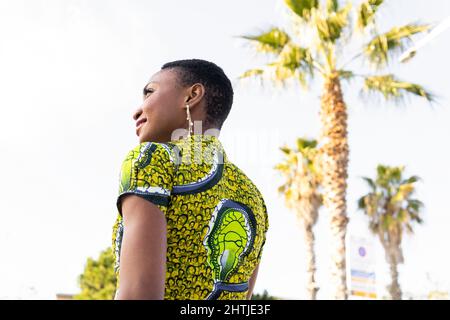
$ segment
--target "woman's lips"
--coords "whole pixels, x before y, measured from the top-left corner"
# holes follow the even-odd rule
[[[139,130],[147,121],[146,119],[143,119],[139,120],[136,124],[136,135],[139,135]]]
[[[136,127],[138,127],[143,123],[147,121],[147,119],[143,118],[141,119],[139,119],[136,123]]]

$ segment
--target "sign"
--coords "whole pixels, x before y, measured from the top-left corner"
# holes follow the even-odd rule
[[[377,299],[377,294],[376,276],[375,269],[376,265],[375,256],[375,248],[372,241],[364,238],[351,236],[350,239],[349,253],[350,277],[350,296],[354,299]]]

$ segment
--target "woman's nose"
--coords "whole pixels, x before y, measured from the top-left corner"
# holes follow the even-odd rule
[[[133,119],[136,120],[138,119],[142,112],[142,108],[140,107],[134,112],[133,117]]]

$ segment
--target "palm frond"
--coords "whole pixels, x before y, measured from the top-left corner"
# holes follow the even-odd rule
[[[254,68],[256,69],[251,69],[246,71],[239,76],[238,78],[240,79],[245,78],[256,76],[261,76],[264,72],[264,70],[260,68]]]
[[[262,68],[253,68],[255,69],[251,69],[244,72],[242,74],[238,76],[238,80],[244,81],[244,79],[251,78],[256,79],[254,80],[259,80],[259,85],[262,87],[264,87],[264,76],[265,70]]]
[[[284,87],[289,79],[298,79],[301,85],[304,86],[306,85],[306,78],[303,73],[302,75],[297,69],[293,69],[285,66],[277,61],[267,64],[265,72],[265,76],[273,83],[278,86],[281,85]]]
[[[411,208],[408,208],[410,217],[411,220],[420,224],[423,223],[423,219],[420,217],[419,212],[421,211],[414,211],[409,209]],[[422,208],[421,206],[420,209]]]
[[[408,209],[413,212],[419,212],[421,208],[425,207],[424,206],[424,203],[421,201],[417,199],[409,199],[408,202]]]
[[[279,163],[277,164],[272,168],[278,171],[282,171],[281,172],[288,170],[286,169],[289,169],[288,165],[286,163],[282,162],[283,163]]]
[[[286,189],[287,189],[286,185],[282,185],[277,188],[277,192],[282,194],[285,193]]]
[[[390,200],[391,205],[392,204],[401,203],[409,197],[414,191],[414,186],[411,182],[411,184],[404,184],[399,186],[396,193],[394,194]]]
[[[285,86],[288,79],[299,77],[299,78],[305,82],[300,84],[307,83],[304,81],[305,77],[298,76],[297,71],[281,66],[276,60],[275,62],[269,63],[265,66],[261,68],[252,69],[246,71],[237,78],[240,79],[248,78],[252,77],[259,80],[260,80],[260,85],[263,86],[265,80],[271,81],[274,85],[279,86]]]
[[[363,197],[360,197],[357,202],[358,206],[358,209],[363,210],[366,208],[365,199],[364,195]]]
[[[301,152],[306,149],[314,148],[316,147],[318,143],[317,140],[312,139],[312,140],[301,138],[297,138],[297,149]]]
[[[415,34],[427,31],[431,26],[427,24],[412,23],[399,27],[395,27],[385,33],[376,36],[368,43],[363,48],[363,52],[372,66],[378,69],[384,67],[388,64],[389,59],[394,57],[403,51],[411,42],[411,37]]]
[[[282,174],[285,179],[283,185],[278,187],[278,192],[284,195],[285,205],[289,208],[295,210],[299,218],[309,223],[314,224],[317,219],[318,208],[322,205],[322,197],[320,193],[320,176],[315,170],[314,162],[315,140],[310,140],[302,138],[297,138],[297,148],[291,148],[288,146],[283,146],[279,148],[284,154],[283,161],[274,167]]]
[[[375,190],[359,198],[358,203],[358,209],[362,210],[369,218],[369,226],[370,230],[378,234],[383,243],[390,244],[400,243],[402,236],[403,230],[412,231],[413,222],[421,223],[422,220],[420,216],[423,203],[416,199],[410,199],[415,190],[415,182],[419,180],[419,177],[413,176],[407,179],[402,178],[405,166],[396,166],[378,165],[377,170],[376,179],[365,178],[369,185],[374,185]],[[406,181],[411,181],[408,183],[403,183]]]
[[[369,25],[374,23],[375,19],[375,15],[378,9],[383,2],[383,0],[364,0],[360,5],[357,10],[357,28],[362,31]]]
[[[418,182],[421,178],[417,176],[413,176],[409,177],[409,178],[402,181],[401,183],[404,184]]]
[[[406,98],[409,94],[422,97],[431,102],[435,100],[435,98],[433,94],[425,89],[421,86],[417,84],[402,81],[397,79],[391,74],[383,75],[371,76],[365,77],[363,90],[367,93],[378,93],[382,94],[385,99],[389,100],[400,101]]]
[[[339,69],[341,70],[337,70],[338,75],[341,79],[348,80],[352,79],[355,75],[352,71],[348,70],[347,70]]]
[[[334,11],[326,15],[316,11],[314,15],[314,20],[315,24],[319,37],[322,41],[334,43],[338,39],[340,38],[343,30],[349,23],[349,13],[351,9],[351,1],[346,6],[335,12]]]
[[[288,43],[280,53],[277,60],[266,65],[265,74],[273,83],[285,85],[288,79],[296,80],[306,89],[307,87],[307,77],[313,78],[313,68],[314,62],[309,49],[300,47],[292,43]]]
[[[312,10],[318,8],[319,2],[319,0],[284,0],[285,3],[288,8],[295,14],[302,19],[306,20],[310,20]]]
[[[394,185],[396,186],[400,183],[404,166],[397,166],[377,165],[377,175],[375,183],[383,189],[387,190],[391,195],[392,193],[391,191]]]
[[[283,146],[279,148],[284,154],[288,155],[292,153],[293,152],[295,151],[290,148],[286,146]]]
[[[290,42],[290,36],[286,32],[281,29],[277,27],[272,27],[268,30],[256,35],[243,35],[239,37],[250,41],[255,44],[257,52],[268,53],[272,53],[279,54],[282,50],[286,44]]]
[[[278,59],[278,63],[282,66],[294,70],[298,69],[311,75],[313,74],[313,59],[309,49],[307,48],[303,48],[292,43],[288,43],[283,49],[280,53]]]
[[[265,78],[277,85],[285,85],[288,79],[292,79],[296,80],[305,88],[307,88],[307,77],[313,78],[314,74],[313,69],[314,65],[314,61],[309,49],[298,46],[291,42],[288,42],[279,53],[276,60],[265,65],[264,67],[252,69],[245,72],[237,78],[241,79],[249,77],[260,77],[261,83],[263,78]]]
[[[330,13],[338,11],[339,5],[339,1],[337,0],[327,0],[326,3],[326,8],[328,13]]]
[[[376,185],[374,181],[370,178],[366,177],[362,177],[363,180],[366,181],[366,182],[372,190],[373,191],[377,190],[376,189]]]

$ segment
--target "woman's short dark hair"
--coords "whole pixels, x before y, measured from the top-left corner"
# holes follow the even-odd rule
[[[197,59],[186,59],[169,62],[164,64],[160,69],[174,69],[178,76],[179,84],[184,87],[192,85],[198,82],[203,84],[205,88],[206,112],[206,121],[207,125],[212,125],[220,129],[223,123],[226,119],[231,109],[233,101],[233,90],[231,82],[220,67],[213,63],[205,60]]]

